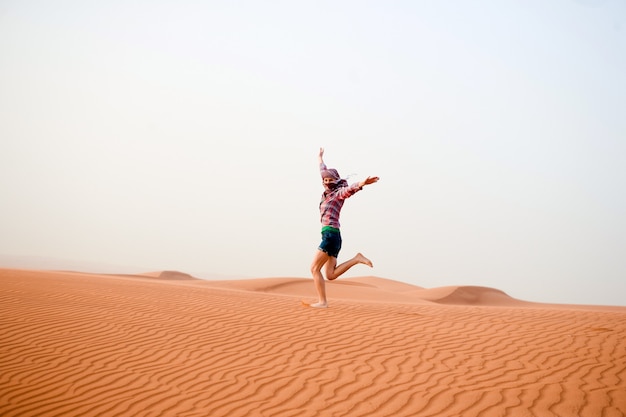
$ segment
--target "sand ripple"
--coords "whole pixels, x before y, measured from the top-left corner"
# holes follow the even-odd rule
[[[497,293],[498,306],[472,305],[478,298],[475,292],[451,290],[440,298],[455,305],[434,304],[432,300],[414,303],[393,301],[391,288],[376,302],[352,299],[333,300],[331,308],[324,310],[301,308],[298,294],[285,292],[286,283],[279,284],[282,294],[224,288],[196,280],[173,281],[67,273],[0,270],[0,416],[274,416],[515,416],[626,416],[626,309],[568,307],[509,304]]]

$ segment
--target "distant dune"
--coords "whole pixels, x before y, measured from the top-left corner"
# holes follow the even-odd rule
[[[162,271],[158,272],[153,272],[141,274],[141,275],[152,278],[156,278],[162,280],[194,280],[198,279],[192,276],[192,275],[177,271]]]
[[[313,281],[303,278],[268,278],[212,281],[200,280],[180,271],[167,271],[120,275],[103,275],[75,272],[0,269],[0,416],[231,416],[548,416],[626,416],[626,307],[548,305],[513,299],[498,289],[470,286],[445,287],[428,289],[377,277],[347,278],[328,283],[329,309],[302,308],[300,300],[314,300]]]

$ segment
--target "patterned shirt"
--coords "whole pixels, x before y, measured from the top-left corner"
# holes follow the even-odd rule
[[[330,226],[339,229],[340,225],[339,219],[341,209],[346,199],[362,189],[357,182],[348,186],[344,179],[340,182],[338,187],[333,190],[325,190],[322,196],[320,204],[320,213],[322,226]],[[327,169],[326,164],[322,163],[320,165],[320,172]]]

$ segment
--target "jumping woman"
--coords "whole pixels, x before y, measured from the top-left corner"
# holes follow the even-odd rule
[[[352,258],[338,265],[337,259],[342,243],[339,218],[342,207],[346,199],[350,197],[367,185],[376,183],[380,177],[368,177],[360,182],[349,185],[346,180],[341,178],[337,170],[327,168],[323,160],[324,149],[320,147],[319,156],[319,166],[324,188],[320,204],[320,210],[322,230],[322,239],[311,265],[311,272],[318,295],[318,302],[309,305],[312,307],[321,308],[329,307],[325,289],[325,281],[322,272],[323,266],[327,280],[335,280],[355,265],[363,264],[373,267],[372,262],[359,252]]]

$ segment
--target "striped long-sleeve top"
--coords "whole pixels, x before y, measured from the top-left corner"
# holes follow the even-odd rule
[[[327,226],[333,227],[339,229],[340,225],[339,219],[341,209],[346,199],[353,195],[357,192],[362,189],[357,182],[348,186],[344,179],[340,182],[338,187],[333,190],[327,190],[323,192],[319,207],[322,227]],[[320,173],[328,168],[322,162],[320,165]]]

